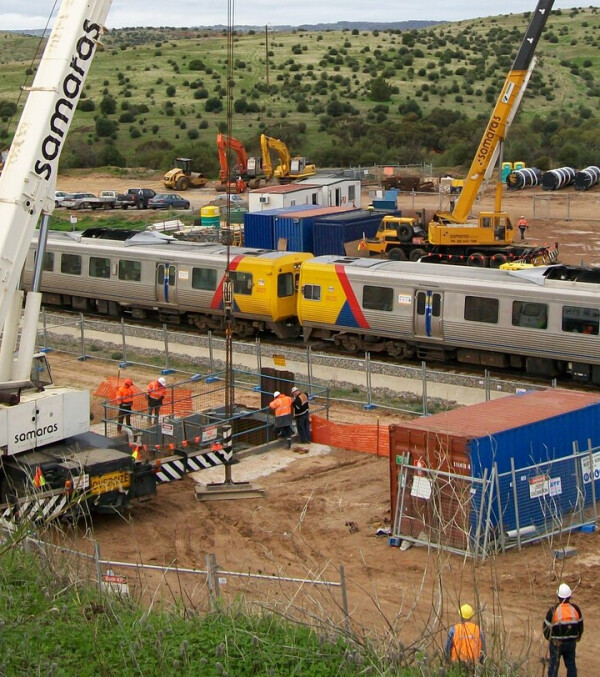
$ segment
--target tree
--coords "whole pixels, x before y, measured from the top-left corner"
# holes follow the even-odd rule
[[[118,126],[116,121],[109,119],[105,117],[99,117],[96,121],[96,132],[99,137],[111,137],[116,131]]]
[[[115,113],[117,108],[117,102],[111,95],[107,95],[102,98],[99,108],[104,116],[110,115]]]
[[[373,101],[389,101],[393,92],[393,87],[387,83],[383,77],[378,77],[371,80],[367,85],[369,92],[369,98]]]

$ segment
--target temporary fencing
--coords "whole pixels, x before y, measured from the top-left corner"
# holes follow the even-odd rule
[[[502,552],[544,539],[551,539],[561,533],[595,526],[598,514],[597,501],[600,496],[600,446],[580,453],[575,446],[572,455],[525,467],[516,468],[512,459],[510,472],[499,473],[496,464],[479,477],[409,464],[404,457],[397,457],[398,490],[395,500],[392,535],[393,543],[398,545],[403,541],[446,550],[481,559],[492,553]]]
[[[313,442],[349,450],[389,457],[389,429],[387,425],[373,424],[358,424],[337,423],[312,414],[311,423],[312,438]]]

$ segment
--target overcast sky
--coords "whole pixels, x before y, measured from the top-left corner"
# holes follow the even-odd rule
[[[432,0],[423,3],[416,0],[380,0],[373,2],[366,0],[245,0],[234,5],[234,24],[239,25],[295,25],[319,23],[334,23],[338,21],[367,21],[444,20],[453,21],[484,16],[526,12],[534,9],[538,1],[530,0]],[[113,0],[107,22],[108,28],[150,26],[208,26],[227,23],[227,3],[223,0],[218,2],[203,0]],[[44,28],[54,5],[54,0],[0,0],[0,30]],[[600,0],[589,0],[579,5],[572,0],[557,0],[554,4],[554,9],[563,9],[575,6],[600,6]]]

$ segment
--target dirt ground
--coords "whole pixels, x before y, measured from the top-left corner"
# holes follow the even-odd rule
[[[458,603],[477,601],[494,655],[506,655],[526,664],[523,674],[540,675],[543,669],[540,661],[548,648],[540,633],[544,616],[560,580],[569,582],[585,617],[586,631],[578,650],[580,675],[594,675],[600,662],[600,646],[594,641],[600,628],[600,533],[571,535],[491,559],[475,567],[457,555],[429,553],[423,548],[400,549],[388,546],[386,536],[375,536],[378,528],[391,526],[388,459],[312,446],[305,456],[284,451],[262,456],[258,461],[266,475],[251,479],[265,489],[264,497],[238,501],[196,502],[192,477],[159,487],[156,498],[135,508],[130,522],[114,518],[96,518],[90,535],[99,541],[104,559],[205,568],[207,553],[214,553],[221,569],[311,578],[318,572],[326,579],[338,580],[338,566],[345,566],[353,627],[382,636],[389,631],[407,646],[423,635],[442,646],[448,624],[456,621]],[[553,196],[553,213],[565,215],[569,194],[577,201],[577,219],[533,219],[532,196],[525,191],[507,195],[504,206],[516,221],[522,213],[529,219],[531,242],[560,242],[563,263],[591,263],[600,259],[600,190],[595,189],[582,196],[570,193]],[[51,358],[56,381],[89,388],[93,392],[106,375],[106,365],[89,361],[83,366],[74,360],[56,355]],[[162,190],[159,176],[145,181],[94,176],[59,176],[58,190],[121,190],[137,185]],[[377,414],[335,405],[330,418],[342,422],[372,422]],[[217,194],[211,187],[186,193],[197,210]],[[578,555],[561,561],[553,559],[553,550],[568,545],[576,547]],[[130,368],[128,375],[141,385],[157,375],[153,373]],[[234,467],[234,480],[242,481],[250,460]],[[438,196],[427,196],[421,205],[429,209],[439,208]],[[221,468],[199,481],[222,481]],[[491,207],[491,192],[482,199],[481,208]],[[399,199],[399,208],[411,208],[408,198]],[[101,414],[100,402],[93,401],[96,416]],[[369,188],[364,192],[363,207],[369,202]],[[396,421],[392,415],[383,423]],[[137,210],[127,215],[139,217]]]
[[[565,263],[578,264],[600,264],[600,186],[596,186],[588,191],[579,192],[570,187],[560,191],[550,193],[536,188],[513,192],[504,191],[503,207],[511,216],[515,224],[522,214],[527,217],[530,227],[526,237],[528,242],[541,244],[558,242],[560,247],[560,260]],[[135,178],[116,178],[109,175],[74,171],[71,175],[59,175],[57,189],[67,191],[87,191],[95,193],[110,189],[123,192],[132,187],[148,187],[163,193],[162,173],[141,179]],[[401,193],[398,199],[398,208],[408,214],[413,208],[424,209],[430,214],[438,208],[449,209],[449,203],[444,199],[441,203],[438,194],[421,194],[415,197]],[[210,183],[204,189],[189,189],[185,194],[196,213],[218,195],[214,183]],[[490,185],[475,208],[475,212],[492,209],[494,188]],[[164,213],[158,214],[147,211],[128,210],[125,218],[147,218],[149,224],[153,221],[164,217]],[[363,209],[369,204],[377,186],[363,188],[362,203]],[[103,212],[96,212],[98,217],[105,216]]]
[[[306,455],[282,450],[243,460],[233,468],[234,481],[249,480],[265,489],[264,497],[237,501],[198,502],[195,498],[193,477],[158,487],[157,497],[133,509],[130,521],[105,517],[96,518],[87,535],[99,541],[103,559],[205,569],[207,554],[214,553],[221,570],[313,578],[317,574],[328,580],[339,580],[339,565],[345,566],[349,606],[354,628],[381,637],[390,633],[407,646],[423,636],[441,646],[449,623],[455,622],[459,603],[478,601],[481,622],[486,629],[491,650],[528,665],[522,674],[541,675],[541,659],[547,648],[541,634],[542,621],[560,580],[569,582],[585,615],[586,631],[578,650],[580,675],[594,675],[600,660],[600,646],[594,641],[600,628],[598,593],[600,589],[600,533],[575,534],[490,559],[476,566],[456,555],[435,553],[416,547],[404,551],[388,545],[386,536],[376,536],[377,528],[390,526],[388,459],[312,445]],[[91,360],[83,364],[59,354],[50,356],[55,381],[89,388],[92,393],[107,374],[106,364]],[[375,413],[334,404],[330,418],[342,422],[373,422]],[[157,375],[149,370],[131,368],[127,372],[136,384],[144,384]],[[553,559],[553,549],[568,545],[576,547],[578,555],[561,561]],[[224,478],[222,467],[200,472],[202,482],[221,482]],[[292,590],[278,591],[292,605]],[[258,583],[245,589],[250,596],[262,585]],[[98,415],[101,403],[94,398],[93,409]],[[394,422],[398,417],[390,414],[383,422]],[[189,591],[176,589],[176,593],[187,595]],[[226,593],[231,582],[221,588]]]

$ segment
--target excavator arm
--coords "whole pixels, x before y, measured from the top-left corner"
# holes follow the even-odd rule
[[[291,154],[286,144],[283,141],[261,134],[261,146],[263,158],[263,167],[268,181],[272,176],[283,177],[289,176],[291,168]],[[273,170],[270,153],[271,150],[276,151],[279,157],[279,165]]]
[[[221,183],[225,183],[230,180],[231,170],[231,163],[228,159],[227,151],[230,150],[235,153],[236,161],[235,167],[236,173],[240,176],[245,176],[247,172],[248,158],[246,150],[244,146],[241,142],[234,138],[220,133],[217,136],[217,143],[220,166],[220,179]]]
[[[497,156],[499,144],[503,142],[509,125],[516,112],[527,83],[535,50],[555,0],[539,0],[531,21],[513,65],[507,76],[500,94],[487,125],[468,173],[462,190],[451,213],[438,211],[434,220],[450,223],[466,223],[473,205],[487,173],[493,164]]]

